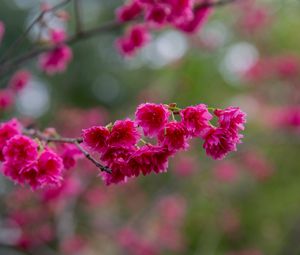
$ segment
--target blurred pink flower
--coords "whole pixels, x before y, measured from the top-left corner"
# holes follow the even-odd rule
[[[31,78],[31,74],[29,71],[25,70],[19,70],[13,75],[9,82],[9,86],[13,91],[18,92],[22,90],[27,85]]]
[[[52,50],[48,52],[41,54],[39,58],[39,67],[48,74],[51,75],[56,73],[65,71],[66,68],[72,58],[72,50],[66,45],[63,44],[56,47]]]
[[[175,173],[179,176],[186,177],[190,176],[198,170],[199,170],[199,163],[196,157],[195,157],[188,155],[177,155],[179,156],[175,159],[174,168]]]
[[[234,162],[230,161],[227,160],[216,164],[214,171],[215,176],[218,181],[222,182],[231,183],[235,181],[238,177],[239,174],[237,165]]]
[[[1,20],[0,23],[0,44],[1,44],[5,31],[5,26],[3,22]]]

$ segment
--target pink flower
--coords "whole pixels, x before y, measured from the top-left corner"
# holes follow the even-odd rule
[[[128,167],[130,170],[130,175],[128,176],[138,176],[141,172],[144,176],[152,172],[153,171],[157,173],[165,172],[168,166],[168,159],[171,155],[171,153],[165,148],[157,146],[149,145],[144,145],[144,146],[132,154],[129,159],[127,165],[128,163]]]
[[[157,255],[159,254],[157,246],[150,242],[146,239],[144,238],[134,230],[130,228],[124,228],[119,232],[117,236],[118,242],[122,247],[128,254],[137,255]]]
[[[185,126],[182,123],[178,122],[171,122],[167,123],[164,129],[159,132],[158,137],[159,144],[165,146],[169,151],[174,152],[178,150],[185,149],[188,147],[187,141],[187,137],[188,133]]]
[[[246,121],[246,115],[245,113],[241,111],[239,107],[229,107],[223,110],[219,109],[215,109],[214,113],[218,118],[218,122],[220,127],[226,129],[231,135],[233,139],[238,139],[242,137],[237,134],[239,130],[244,130],[244,125]]]
[[[126,148],[112,147],[105,151],[101,157],[101,159],[105,164],[105,165],[111,169],[112,173],[108,173],[104,172],[101,173],[101,176],[106,185],[111,185],[109,184],[115,183],[126,182],[127,180],[127,176],[131,176],[130,171],[128,167],[127,160],[128,160],[130,156],[134,151],[132,148]]]
[[[4,160],[17,165],[23,165],[27,163],[36,159],[38,155],[38,151],[37,150],[38,146],[36,142],[35,142],[31,139],[23,135],[14,135],[6,144],[6,145],[3,150]]]
[[[236,151],[236,144],[240,141],[236,139],[232,139],[231,134],[228,133],[228,131],[222,128],[211,128],[210,130],[204,137],[205,143],[204,141],[203,147],[206,151],[207,155],[208,155],[217,160],[222,159],[230,152],[232,151]]]
[[[226,162],[222,162],[216,165],[215,170],[215,176],[219,181],[228,183],[233,182],[237,179],[238,175],[238,170],[236,164],[232,163],[234,162],[226,161],[228,162],[224,161]]]
[[[62,43],[66,40],[67,36],[65,31],[61,29],[51,29],[50,32],[50,39],[51,43],[56,44]]]
[[[24,183],[24,180],[20,174],[20,169],[21,169],[20,165],[18,165],[14,163],[7,161],[5,161],[2,166],[1,173],[2,171],[4,175],[14,181],[18,183]]]
[[[132,20],[138,16],[142,11],[142,9],[139,3],[135,1],[132,1],[130,4],[124,5],[117,9],[116,14],[118,21],[123,22],[129,21]]]
[[[9,121],[0,125],[0,161],[2,161],[4,160],[3,151],[4,146],[6,145],[8,140],[14,136],[17,135],[21,134],[21,124],[15,119],[13,119]]]
[[[128,178],[119,170],[121,169],[116,168],[112,173],[102,172],[101,171],[100,175],[103,181],[106,185],[117,184],[123,183],[127,182]]]
[[[155,5],[150,8],[147,9],[146,20],[149,21],[154,24],[160,26],[164,25],[167,21],[168,9],[165,8],[165,6],[159,5]]]
[[[83,156],[82,152],[74,145],[70,144],[65,144],[63,150],[63,151],[60,156],[62,158],[63,162],[64,168],[67,169],[73,168],[76,164],[77,159]]]
[[[3,22],[1,20],[0,23],[0,44],[1,44],[5,31],[5,26]]]
[[[54,49],[49,52],[41,54],[39,58],[39,64],[40,68],[48,74],[50,75],[59,72],[63,72],[66,68],[72,58],[72,51],[67,45],[63,44],[58,46]]]
[[[165,223],[176,224],[183,221],[186,211],[186,207],[187,207],[185,198],[179,195],[169,195],[164,197],[160,200],[158,205],[160,214],[162,218],[163,218]]]
[[[170,8],[170,13],[168,16],[168,21],[174,25],[184,23],[182,22],[186,22],[192,19],[194,15],[193,10],[193,4],[194,0],[168,0],[164,2],[167,2]]]
[[[275,70],[279,77],[284,78],[295,78],[299,76],[300,72],[300,63],[299,59],[295,56],[291,55],[286,55],[288,56],[282,56],[276,59],[275,60]]]
[[[36,189],[40,184],[38,178],[39,171],[37,161],[32,161],[22,167],[19,167],[18,174],[18,181],[21,183],[26,183],[30,185],[33,189]]]
[[[187,33],[193,33],[200,29],[205,23],[212,12],[212,8],[210,7],[206,7],[204,8],[199,8],[194,10],[194,14],[192,19],[189,19],[177,25],[177,28]]]
[[[136,123],[140,126],[141,126],[146,137],[147,136],[152,137],[156,136],[163,127],[167,124],[170,114],[169,110],[165,106],[161,104],[146,103],[138,106],[137,110],[135,114],[136,118]]]
[[[130,148],[134,146],[140,138],[140,134],[139,134],[134,122],[129,119],[125,119],[127,120],[119,120],[115,122],[111,130],[111,132],[107,140],[108,145],[112,147],[123,148]]]
[[[189,135],[193,137],[202,136],[209,130],[210,124],[209,122],[212,118],[213,117],[209,112],[206,105],[202,104],[198,104],[200,105],[192,106],[188,107],[180,111],[180,114],[182,118],[182,122],[187,129],[189,133]]]
[[[4,159],[5,161],[3,165],[3,174],[15,181],[22,183],[26,183],[28,179],[32,183],[34,182],[30,180],[35,178],[37,169],[33,168],[27,171],[25,171],[25,175],[22,174],[22,169],[32,164],[36,159],[38,155],[38,150],[37,152],[38,145],[32,140],[25,136],[21,135],[15,135],[5,144],[3,151]]]
[[[14,99],[12,92],[8,89],[0,89],[0,110],[5,110],[11,106],[12,106]]]
[[[18,70],[13,76],[9,82],[9,87],[13,90],[17,92],[21,91],[28,83],[31,78],[31,73],[26,70]]]
[[[174,163],[174,168],[176,175],[180,176],[181,177],[187,177],[191,175],[198,170],[199,170],[199,163],[196,157],[195,157],[188,155],[183,155],[185,156],[181,156],[177,157],[176,163]]]
[[[61,158],[55,153],[49,149],[43,151],[39,157],[37,162],[38,172],[38,181],[40,186],[45,186],[52,185],[56,186],[60,185],[62,180],[63,162]]]
[[[259,181],[264,181],[268,179],[272,176],[274,172],[274,168],[271,163],[265,156],[258,152],[254,151],[248,151],[243,157],[244,165],[247,169],[253,176],[255,178]]]
[[[142,47],[147,43],[150,41],[150,34],[146,28],[142,25],[134,25],[129,29],[127,33],[124,37],[120,38],[116,41],[116,45],[119,50],[122,54],[126,56],[130,56],[134,55],[137,49]]]
[[[270,24],[271,18],[271,16],[267,8],[261,6],[257,7],[252,4],[252,6],[250,6],[246,4],[245,6],[244,15],[240,21],[239,23],[241,24],[243,30],[247,31],[249,33],[254,33],[265,27],[266,27],[266,25]]]
[[[101,126],[95,126],[90,128],[82,130],[82,135],[85,145],[86,145],[93,150],[97,151],[98,152],[102,152],[107,149],[107,138],[108,138],[110,134],[109,130],[105,127]]]

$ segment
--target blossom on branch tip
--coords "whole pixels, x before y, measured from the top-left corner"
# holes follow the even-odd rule
[[[238,133],[240,130],[244,130],[244,125],[246,121],[246,115],[245,113],[241,111],[239,107],[229,107],[223,110],[219,109],[215,109],[214,113],[218,118],[218,120],[219,126],[227,130],[230,135],[231,135],[232,139],[239,140],[240,135],[239,137]]]
[[[203,147],[206,151],[207,155],[211,156],[214,159],[219,160],[224,158],[229,152],[236,151],[236,145],[241,141],[239,140],[234,140],[231,138],[231,134],[225,129],[221,128],[217,128],[211,127],[211,128],[204,137],[204,142]]]

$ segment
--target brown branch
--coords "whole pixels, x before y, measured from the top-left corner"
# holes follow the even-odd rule
[[[56,143],[67,143],[74,144],[82,153],[85,157],[89,160],[98,168],[102,171],[112,174],[112,170],[98,162],[93,156],[80,145],[83,141],[83,139],[81,138],[75,138],[55,137],[47,136],[38,130],[34,129],[23,129],[23,134],[29,136],[33,138],[36,138],[47,143],[53,142]]]
[[[80,151],[84,154],[87,159],[88,159],[94,164],[102,171],[106,172],[110,174],[112,174],[112,170],[109,168],[105,166],[104,166],[101,164],[86,151],[78,142],[73,143],[75,144]]]
[[[58,45],[47,45],[49,46],[40,47],[23,54],[10,61],[5,62],[0,65],[0,76],[14,69],[36,57],[42,53],[50,51],[56,48]],[[110,21],[98,27],[76,33],[74,35],[63,42],[65,44],[72,45],[82,40],[88,39],[95,36],[105,32],[110,31],[117,28],[122,26],[125,23],[120,23],[116,21]],[[210,7],[222,6],[239,0],[220,0],[215,2],[206,2],[196,7],[198,9]]]

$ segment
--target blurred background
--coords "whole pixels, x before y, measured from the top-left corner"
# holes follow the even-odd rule
[[[189,36],[171,29],[162,30],[153,35],[153,41],[132,59],[123,59],[114,47],[114,41],[123,31],[118,29],[72,45],[74,59],[64,73],[51,76],[39,72],[35,60],[23,66],[32,72],[32,81],[18,96],[15,107],[2,114],[1,120],[16,116],[25,121],[35,121],[40,128],[51,126],[67,136],[79,136],[82,128],[104,124],[133,115],[137,105],[143,102],[176,103],[181,107],[201,103],[214,107],[240,106],[248,115],[243,144],[239,145],[237,151],[221,161],[214,161],[208,158],[203,151],[201,141],[196,141],[188,152],[181,153],[171,160],[168,172],[164,174],[140,177],[118,186],[104,186],[93,165],[83,160],[76,168],[68,171],[64,185],[59,190],[33,192],[27,187],[17,187],[0,175],[0,254],[46,254],[113,254],[154,255],[158,254],[215,255],[300,255],[300,46],[300,0],[240,0],[238,4],[231,4],[217,8],[205,26],[195,35]],[[0,18],[6,25],[6,32],[0,48],[0,57],[39,12],[39,0],[0,0]],[[114,18],[114,11],[123,1],[84,0],[81,7],[85,28],[91,28]],[[19,48],[20,52],[30,48],[37,32],[34,30]],[[68,23],[68,34],[75,32],[72,18]],[[5,87],[8,77],[1,77],[0,86]],[[72,4],[66,7],[72,16]],[[47,1],[52,5],[59,1]]]

